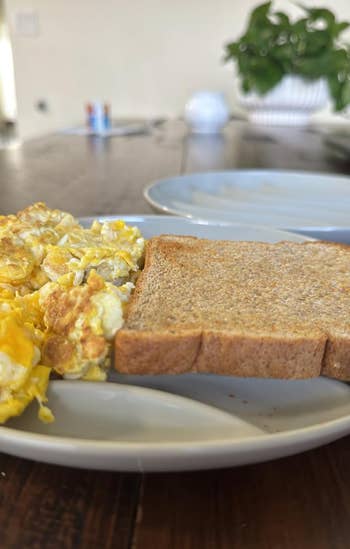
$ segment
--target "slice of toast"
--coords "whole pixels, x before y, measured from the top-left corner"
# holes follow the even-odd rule
[[[174,374],[188,372],[202,372],[249,377],[284,378],[309,378],[323,374],[340,379],[350,379],[350,247],[322,242],[307,242],[303,243],[283,242],[272,244],[257,242],[214,241],[188,237],[163,235],[150,240],[147,245],[145,267],[139,279],[127,312],[124,326],[117,334],[115,342],[115,367],[120,372],[131,374]]]

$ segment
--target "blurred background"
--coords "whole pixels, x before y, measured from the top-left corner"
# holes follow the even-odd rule
[[[0,104],[1,126],[7,128],[15,126],[20,138],[26,139],[82,123],[85,103],[93,98],[110,102],[115,117],[177,117],[182,116],[187,99],[197,90],[206,89],[223,91],[232,113],[239,112],[236,99],[235,70],[233,64],[223,64],[224,44],[235,39],[243,32],[250,11],[258,3],[254,0],[239,1],[235,0],[145,0],[139,1],[119,0],[0,0],[0,83],[1,97]],[[327,4],[342,20],[350,20],[350,0],[333,0]],[[320,120],[341,121],[344,116],[331,113],[327,107],[315,115]],[[300,15],[299,7],[289,2],[275,2],[275,7]],[[309,0],[307,6],[319,6],[320,2]]]

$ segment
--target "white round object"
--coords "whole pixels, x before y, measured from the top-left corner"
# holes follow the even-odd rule
[[[185,109],[185,120],[190,127],[193,133],[208,134],[220,132],[227,123],[229,119],[229,113],[227,105],[225,101],[224,96],[221,92],[216,92],[202,91],[194,94],[187,103]]]

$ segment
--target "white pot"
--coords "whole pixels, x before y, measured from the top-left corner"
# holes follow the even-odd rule
[[[265,95],[261,96],[254,92],[244,94],[239,90],[238,97],[239,105],[247,111],[249,120],[254,123],[258,124],[281,125],[306,125],[309,121],[310,115],[326,106],[329,96],[328,87],[327,82],[323,79],[309,82],[298,76],[290,75],[285,77],[278,85]]]

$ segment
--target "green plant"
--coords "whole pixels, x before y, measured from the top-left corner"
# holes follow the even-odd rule
[[[323,8],[310,8],[300,5],[306,15],[293,22],[286,13],[272,10],[272,1],[259,5],[250,15],[247,29],[238,41],[232,42],[225,46],[226,53],[225,61],[233,60],[237,62],[243,91],[247,93],[251,91],[255,91],[263,95],[277,85],[285,75],[290,74],[298,75],[308,80],[315,80],[324,77],[328,82],[330,94],[333,100],[335,110],[339,111],[344,109],[350,102],[350,46],[340,42],[339,37],[342,32],[349,27],[349,22],[338,22],[330,10]]]

